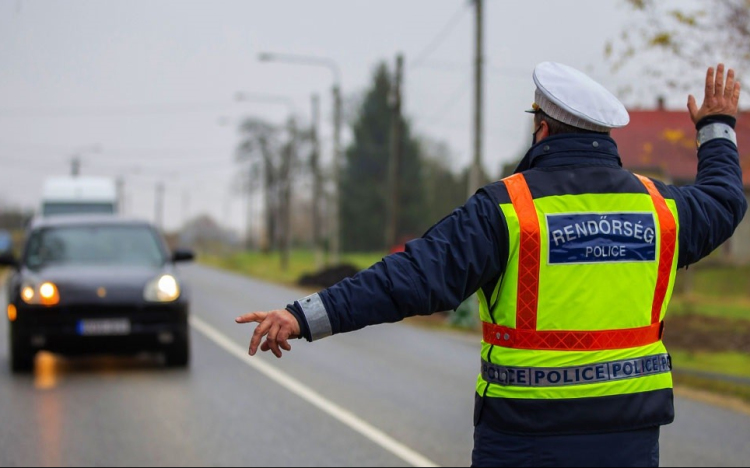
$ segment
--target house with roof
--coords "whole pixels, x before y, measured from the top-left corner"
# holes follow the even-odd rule
[[[613,131],[612,136],[616,140],[624,167],[632,171],[658,179],[670,184],[685,185],[694,183],[697,171],[696,131],[687,110],[675,111],[665,109],[661,99],[655,110],[629,110],[631,120],[628,126]],[[722,246],[720,254],[724,259],[733,263],[750,263],[750,216],[746,216],[732,238]],[[746,197],[750,200],[750,112],[740,112],[736,129]]]

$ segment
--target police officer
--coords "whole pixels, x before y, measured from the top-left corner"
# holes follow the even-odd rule
[[[672,422],[674,415],[670,358],[662,342],[664,320],[677,270],[701,260],[731,236],[747,210],[734,130],[741,87],[732,70],[708,68],[703,104],[699,108],[693,95],[688,98],[688,111],[697,128],[698,172],[694,186],[675,187],[623,170],[615,141],[609,135],[611,129],[625,126],[630,121],[626,109],[610,92],[584,74],[563,64],[545,62],[535,67],[534,143],[513,176],[485,187],[422,237],[369,269],[330,288],[295,302],[284,310],[248,314],[236,320],[240,323],[259,322],[250,342],[250,354],[270,350],[278,357],[290,349],[289,338],[303,337],[310,341],[376,324],[453,309],[476,292],[479,298],[483,333],[480,373],[476,385],[474,466],[659,466],[659,427]]]

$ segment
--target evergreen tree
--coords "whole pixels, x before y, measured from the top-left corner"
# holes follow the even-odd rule
[[[342,169],[340,190],[342,223],[342,244],[345,251],[377,251],[391,246],[385,246],[385,229],[387,216],[388,176],[388,167],[391,148],[391,133],[393,113],[389,103],[392,81],[387,65],[383,63],[375,71],[372,86],[366,95],[353,126],[354,140],[346,152],[345,165]],[[398,230],[397,238],[414,237],[421,234],[429,223],[426,219],[425,200],[422,177],[419,142],[412,136],[409,123],[402,119],[402,155],[400,177],[400,198]]]

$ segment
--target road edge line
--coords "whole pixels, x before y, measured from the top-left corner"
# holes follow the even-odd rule
[[[416,467],[438,467],[438,465],[422,455],[402,444],[349,411],[335,404],[299,381],[258,358],[249,357],[247,350],[242,348],[229,338],[204,321],[192,315],[190,319],[191,327],[205,336],[230,354],[236,357],[249,366],[260,372],[275,382],[332,417],[399,458]]]

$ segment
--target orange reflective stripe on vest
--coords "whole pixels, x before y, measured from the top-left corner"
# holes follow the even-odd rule
[[[537,330],[537,318],[541,249],[541,242],[539,220],[530,191],[523,175],[518,174],[505,180],[506,186],[518,217],[521,234],[520,239],[517,312],[516,329],[521,330]]]
[[[656,209],[660,227],[661,237],[659,267],[655,294],[652,309],[652,324],[659,322],[663,303],[668,290],[673,265],[673,261],[676,245],[677,228],[673,214],[667,205],[664,199],[651,180],[643,176],[636,175],[646,187],[651,196]]]
[[[537,322],[541,252],[541,234],[538,215],[533,199],[523,174],[515,174],[504,181],[518,218],[520,229],[519,266],[516,317],[516,329],[483,322],[483,338],[486,343],[509,348],[543,350],[579,350],[586,351],[620,349],[643,346],[657,342],[662,338],[663,325],[660,321],[661,311],[669,286],[676,243],[677,228],[675,219],[664,199],[650,179],[638,176],[648,191],[654,204],[660,227],[660,251],[658,273],[651,313],[651,326],[629,329],[586,331],[537,331]]]
[[[520,330],[488,323],[483,323],[483,338],[486,343],[508,348],[534,350],[596,351],[621,349],[644,346],[657,342],[661,339],[663,330],[662,323],[657,323],[643,328],[593,331],[550,331]]]

